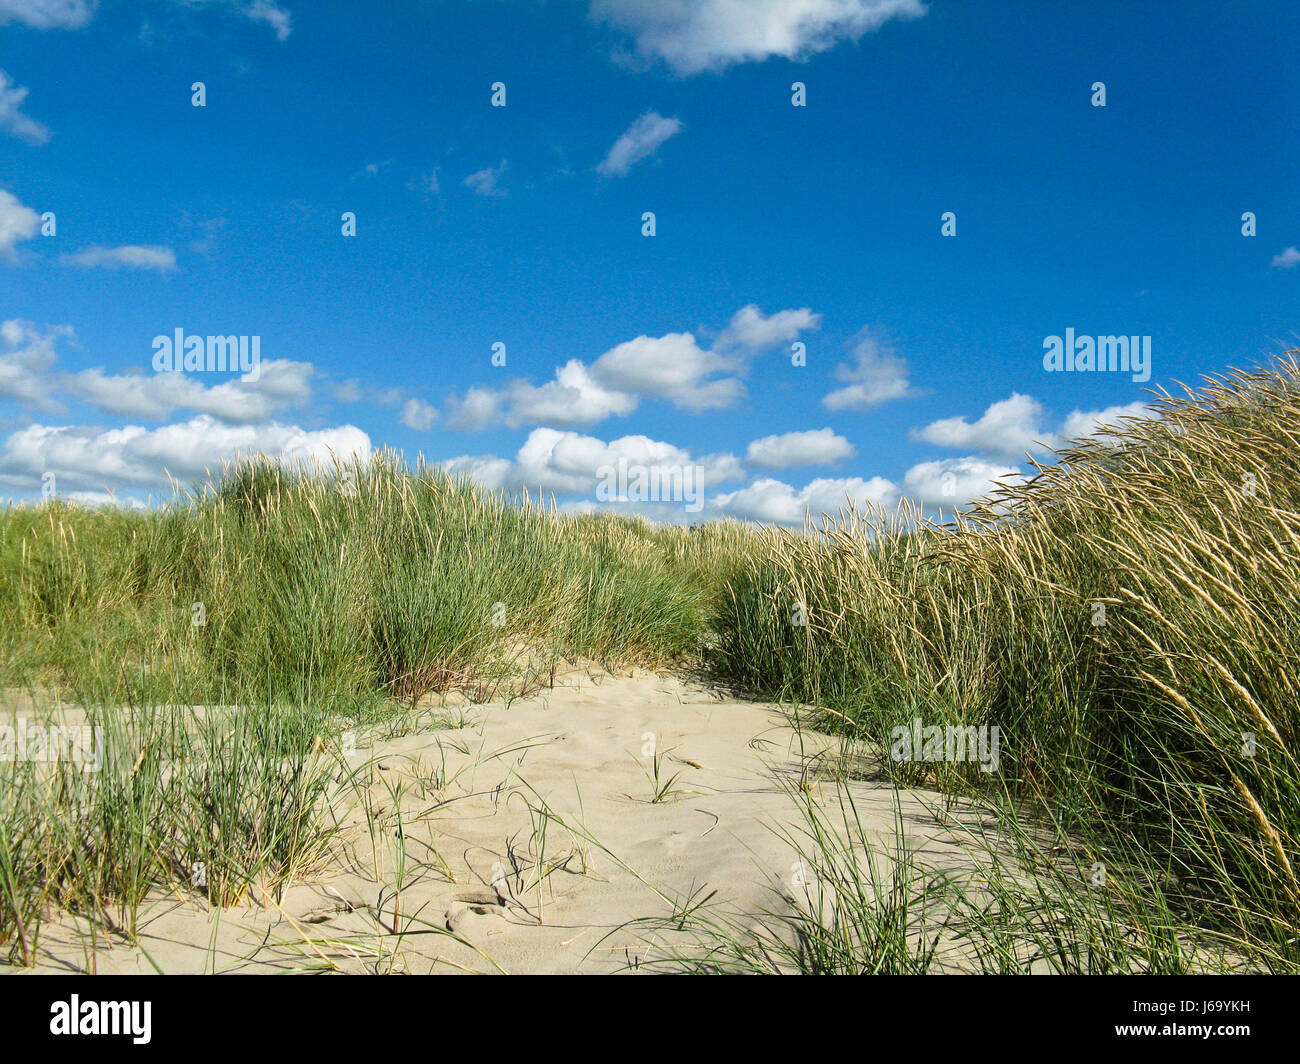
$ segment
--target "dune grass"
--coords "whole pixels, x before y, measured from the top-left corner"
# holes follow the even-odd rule
[[[662,665],[682,660],[696,648],[719,581],[718,556],[739,551],[750,533],[738,524],[656,529],[644,520],[556,513],[527,498],[517,507],[428,468],[410,471],[392,454],[325,476],[296,473],[261,460],[243,464],[159,512],[142,514],[51,504],[0,510],[0,681],[10,687],[50,687],[72,697],[182,703],[289,700],[354,709],[357,700],[377,697],[407,702],[455,689],[485,696],[503,686],[523,642],[535,664],[562,656],[590,658],[603,663]]]
[[[1267,370],[1230,374],[1184,396],[1158,399],[1157,414],[1062,451],[1051,465],[938,527],[907,508],[891,515],[844,511],[800,532],[719,522],[688,529],[610,515],[566,515],[525,496],[518,505],[390,455],[309,475],[262,461],[247,462],[148,514],[48,504],[0,511],[0,686],[76,706],[107,728],[110,756],[95,774],[64,764],[0,763],[0,947],[29,964],[44,915],[61,906],[130,933],[139,901],[156,886],[185,887],[200,863],[209,900],[236,903],[254,883],[275,890],[313,865],[334,832],[327,796],[347,775],[325,757],[357,721],[403,721],[430,694],[506,700],[543,683],[561,658],[666,667],[703,662],[720,680],[766,697],[820,708],[819,724],[877,747],[892,780],[978,800],[996,811],[1013,854],[974,890],[947,896],[951,921],[989,970],[1184,970],[1208,950],[1276,971],[1300,968],[1300,771],[1296,765],[1300,651],[1300,367],[1290,355]],[[912,865],[894,862],[888,885],[817,827],[808,858],[828,871],[849,938],[815,942],[776,965],[807,970],[930,970],[934,954],[911,940],[935,899],[911,893]],[[892,729],[913,723],[998,728],[1001,764],[990,774],[971,763],[890,759]],[[763,954],[737,944],[728,971]],[[1027,868],[1040,893],[1021,890]],[[1015,935],[981,934],[1005,923]]]
[[[1101,866],[1139,859],[1149,892],[1159,889],[1170,912],[1252,949],[1270,966],[1293,968],[1300,959],[1300,772],[1295,761],[1300,728],[1300,367],[1291,356],[1268,371],[1231,374],[1183,397],[1160,397],[1155,418],[1126,421],[1111,435],[1072,445],[1028,482],[999,492],[944,527],[919,526],[913,515],[876,516],[848,511],[803,534],[773,529],[728,584],[713,665],[719,676],[767,694],[831,709],[823,723],[890,750],[892,729],[911,723],[999,728],[1001,769],[991,777],[969,762],[894,760],[887,767],[896,780],[991,796],[1086,843]]]
[[[154,513],[94,510],[54,502],[0,510],[0,689],[0,723],[17,729],[24,697],[27,725],[63,721],[69,706],[103,729],[104,764],[84,773],[79,763],[0,760],[0,948],[31,964],[44,915],[59,907],[131,936],[140,903],[153,887],[197,892],[218,906],[239,903],[252,886],[277,891],[323,854],[336,828],[329,798],[349,773],[337,765],[343,732],[359,723],[391,733],[422,717],[410,711],[426,697],[457,693],[476,701],[515,697],[546,682],[559,659],[589,659],[608,666],[677,664],[694,655],[720,581],[718,558],[739,551],[750,532],[736,524],[656,529],[643,520],[561,514],[525,496],[517,506],[424,467],[412,471],[389,453],[368,463],[307,475],[259,459],[238,465]]]

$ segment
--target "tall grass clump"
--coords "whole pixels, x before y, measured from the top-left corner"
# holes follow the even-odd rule
[[[104,729],[105,762],[91,772],[74,763],[0,758],[0,949],[22,964],[34,963],[43,922],[59,909],[87,917],[98,927],[134,936],[138,911],[151,890],[199,890],[215,905],[236,905],[255,888],[272,892],[316,866],[336,830],[334,750],[340,733],[358,723],[407,719],[403,707],[456,691],[481,701],[546,683],[559,658],[592,659],[602,664],[664,666],[695,658],[725,575],[714,562],[738,558],[750,533],[734,522],[706,529],[658,528],[639,518],[562,513],[526,493],[511,501],[386,452],[363,461],[310,470],[256,458],[239,462],[155,511],[91,510],[56,500],[0,510],[0,723],[19,726],[18,705],[41,705]]]
[[[133,938],[137,933],[140,908],[154,889],[197,895],[220,907],[237,904],[254,888],[270,896],[318,868],[338,827],[336,800],[348,794],[353,771],[339,754],[339,731],[321,711],[264,704],[213,708],[146,705],[85,710],[48,706],[0,714],[0,722],[11,728],[83,727],[97,733],[85,748],[94,758],[0,759],[0,956],[29,966],[36,961],[43,923],[59,911],[93,920],[95,927]]]
[[[485,696],[560,656],[592,658],[605,663],[664,665],[695,654],[723,577],[713,563],[725,550],[738,557],[748,532],[734,523],[715,530],[659,529],[642,520],[609,515],[565,515],[524,493],[518,505],[423,466],[411,470],[390,452],[366,462],[309,472],[259,459],[242,462],[155,512],[91,511],[58,502],[0,510],[0,684],[163,703],[287,700],[348,709],[367,699],[408,701],[458,688]]]
[[[797,857],[785,882],[769,876],[769,901],[755,910],[737,911],[700,890],[686,897],[662,896],[671,913],[632,921],[619,928],[634,933],[641,947],[633,966],[659,971],[711,974],[1231,974],[1259,966],[1261,957],[1238,938],[1192,927],[1152,874],[1151,857],[1131,847],[1113,854],[1114,863],[1103,883],[1091,858],[1054,844],[1042,821],[1026,826],[1017,815],[986,817],[996,809],[965,807],[956,818],[931,808],[925,819],[944,821],[965,855],[962,861],[928,855],[911,832],[917,817],[895,802],[892,836],[859,807],[852,784],[844,779],[820,781],[826,794],[819,800],[794,780],[776,779],[792,803],[790,826],[772,825],[772,831]]]
[[[1128,419],[1111,432],[1068,446],[1023,483],[1005,487],[944,526],[923,522],[914,511],[879,516],[848,510],[803,534],[769,529],[749,560],[742,559],[722,598],[711,664],[720,675],[754,689],[824,707],[828,726],[852,731],[890,752],[892,728],[911,724],[998,727],[1001,739],[1000,771],[990,776],[973,764],[886,760],[896,779],[955,791],[996,792],[1023,810],[1035,810],[1084,841],[1103,865],[1108,853],[1140,851],[1161,891],[1187,918],[1256,949],[1270,966],[1300,963],[1300,766],[1295,762],[1300,718],[1300,368],[1292,353],[1267,370],[1229,373],[1182,397],[1158,396],[1150,418]]]

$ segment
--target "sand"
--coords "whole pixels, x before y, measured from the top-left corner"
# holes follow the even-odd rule
[[[340,806],[343,829],[326,863],[288,886],[278,901],[254,891],[246,904],[219,911],[191,891],[153,897],[142,911],[138,946],[98,934],[93,951],[84,921],[56,920],[42,929],[40,970],[139,973],[265,972],[269,971],[591,973],[640,970],[655,948],[631,921],[671,914],[674,899],[711,897],[709,905],[746,913],[778,902],[778,891],[793,895],[806,871],[778,829],[796,829],[801,819],[781,779],[800,785],[817,801],[835,802],[836,787],[824,769],[842,753],[833,739],[796,727],[778,707],[734,699],[679,677],[642,672],[619,675],[577,668],[557,678],[556,686],[517,701],[459,708],[460,727],[439,727],[390,739],[359,732],[353,761],[369,786],[354,789]],[[970,867],[971,860],[938,795],[893,789],[859,763],[861,779],[848,784],[860,815],[884,852],[893,849],[897,801],[911,847],[937,867]],[[660,783],[677,778],[655,802],[654,753],[660,758]]]

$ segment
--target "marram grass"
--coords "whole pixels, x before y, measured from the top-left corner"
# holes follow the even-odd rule
[[[623,518],[563,515],[530,502],[520,508],[425,467],[411,473],[391,454],[360,467],[340,468],[328,476],[295,474],[263,460],[244,464],[158,513],[136,514],[52,504],[0,510],[0,683],[121,699],[201,703],[290,698],[350,708],[358,699],[378,696],[407,701],[453,689],[490,694],[520,649],[612,663],[670,664],[693,653],[707,619],[719,559],[737,553],[751,533],[731,522],[694,532]]]
[[[1001,769],[991,776],[969,763],[895,761],[888,767],[899,781],[1003,798],[1086,841],[1100,867],[1143,859],[1169,906],[1286,968],[1300,963],[1300,526],[1300,366],[1289,356],[1268,372],[1235,372],[1183,397],[1160,396],[1154,418],[1128,420],[1109,435],[1072,445],[1023,485],[1005,488],[944,527],[919,526],[913,515],[870,515],[847,510],[803,534],[773,529],[725,589],[713,667],[719,675],[749,688],[830,709],[825,726],[848,730],[888,751],[892,729],[911,723],[999,728]]]
[[[737,688],[822,709],[818,722],[876,746],[892,779],[984,803],[1003,824],[976,885],[936,881],[902,852],[880,865],[814,817],[802,838],[809,867],[823,869],[832,909],[768,913],[754,938],[752,922],[694,925],[703,952],[671,960],[697,970],[936,971],[934,920],[985,971],[1134,971],[1300,967],[1300,702],[1300,367],[1290,356],[1266,371],[1232,373],[1182,397],[1158,397],[1156,415],[1063,451],[1027,483],[1004,490],[940,527],[910,509],[888,515],[847,511],[797,532],[720,522],[686,530],[612,515],[566,515],[526,497],[521,506],[390,455],[308,476],[262,460],[241,464],[155,513],[90,510],[57,503],[0,510],[0,685],[77,705],[111,732],[118,753],[98,772],[0,762],[0,949],[29,964],[49,913],[66,908],[130,935],[140,901],[157,886],[184,888],[202,863],[206,897],[223,906],[306,875],[327,852],[335,827],[329,800],[348,780],[331,758],[343,729],[449,691],[506,699],[540,682],[561,657],[666,667],[700,662]],[[999,766],[889,760],[891,729],[916,722],[999,729]]]

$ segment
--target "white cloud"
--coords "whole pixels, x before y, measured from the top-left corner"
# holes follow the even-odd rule
[[[172,5],[176,7],[189,8],[215,6],[245,17],[255,22],[264,24],[272,30],[279,41],[284,42],[292,32],[292,14],[274,0],[171,0]]]
[[[1001,484],[1013,484],[1023,479],[1017,468],[971,456],[921,463],[908,469],[901,486],[883,477],[818,478],[799,489],[772,477],[759,478],[739,490],[717,495],[712,501],[712,510],[718,514],[767,523],[802,526],[808,514],[816,521],[824,514],[834,515],[851,502],[860,511],[871,509],[893,510],[905,496],[929,509],[963,506]]]
[[[43,329],[30,322],[13,319],[0,323],[0,395],[35,409],[61,412],[64,408],[57,397],[76,398],[114,415],[160,421],[184,409],[215,417],[227,422],[256,424],[268,421],[278,410],[311,400],[312,363],[281,359],[260,362],[260,378],[254,382],[231,379],[209,386],[196,377],[178,373],[143,372],[111,375],[98,368],[71,373],[55,372],[58,343],[76,338],[71,326],[48,326]]]
[[[136,269],[152,269],[165,273],[176,269],[175,252],[170,248],[159,246],[128,245],[116,247],[104,247],[93,245],[73,254],[63,256],[64,261],[83,268]]]
[[[274,32],[279,41],[286,41],[292,30],[292,15],[272,0],[252,0],[252,2],[241,6],[243,11],[252,20],[266,23]]]
[[[798,60],[829,49],[844,40],[855,40],[896,17],[919,17],[927,10],[921,0],[592,0],[590,17],[629,34],[642,57],[663,59],[676,73],[687,75],[749,61],[761,61],[774,56]]]
[[[284,359],[270,359],[260,362],[260,376],[257,382],[247,382],[262,393],[279,402],[288,403],[301,403],[311,399],[311,378],[314,374],[314,365],[309,362]]]
[[[498,392],[487,388],[470,388],[463,398],[453,396],[448,399],[447,425],[451,428],[464,431],[480,431],[498,422],[502,416],[501,409],[503,398]]]
[[[963,416],[939,420],[911,433],[913,438],[948,448],[978,451],[982,454],[1014,461],[1023,457],[1026,451],[1037,451],[1057,446],[1059,438],[1041,428],[1043,409],[1040,403],[1031,397],[1014,392],[1010,397],[992,404],[976,422],[970,424]]]
[[[626,436],[606,442],[594,437],[540,426],[532,431],[512,461],[490,456],[461,456],[442,463],[443,468],[454,474],[468,477],[491,489],[516,489],[524,487],[562,494],[592,494],[595,490],[603,471],[616,468],[621,461],[630,466],[673,473],[689,466],[698,467],[701,487],[706,487],[743,477],[743,465],[733,454],[725,453],[693,457],[690,451],[642,435]]]
[[[22,105],[30,90],[16,85],[5,71],[0,70],[0,128],[29,143],[38,145],[46,143],[50,137],[50,132],[47,127],[21,112]]]
[[[311,432],[292,425],[230,426],[204,414],[189,420],[151,430],[133,424],[112,430],[94,427],[33,425],[13,433],[0,448],[0,481],[15,486],[36,489],[44,472],[54,472],[59,491],[94,491],[117,485],[164,485],[167,472],[181,480],[199,478],[209,469],[216,472],[224,461],[259,453],[295,466],[328,465],[331,452],[341,460],[370,457],[370,440],[364,432],[351,425]]]
[[[98,6],[98,0],[0,0],[0,25],[13,21],[21,22],[38,29],[75,29],[83,27],[91,21]],[[292,31],[292,15],[274,0],[173,0],[173,5],[179,7],[219,6],[270,27],[280,41],[285,41]],[[152,30],[146,22],[145,29]]]
[[[123,510],[142,512],[147,510],[148,506],[144,502],[132,497],[120,497],[113,492],[103,491],[75,491],[69,493],[66,498],[68,502],[90,508],[113,508]]]
[[[840,364],[835,371],[835,377],[846,385],[827,394],[822,400],[823,406],[832,411],[849,410],[864,410],[891,400],[908,397],[916,393],[910,384],[908,362],[899,357],[868,328],[864,328],[856,335],[852,348],[854,359],[853,364]]]
[[[5,189],[0,188],[0,259],[12,261],[15,257],[14,249],[17,243],[32,238],[40,229],[40,215],[32,209],[24,205],[14,196]]]
[[[151,373],[108,375],[98,368],[61,376],[58,383],[64,391],[93,404],[106,412],[128,417],[162,420],[181,410],[190,410],[232,423],[256,424],[266,422],[278,409],[310,399],[310,379],[314,368],[310,363],[287,360],[262,361],[259,381],[249,383],[235,378],[209,387],[196,378],[178,373]]]
[[[1286,248],[1272,259],[1272,264],[1275,267],[1286,268],[1291,268],[1300,263],[1300,251],[1294,246]]]
[[[822,316],[806,308],[779,311],[766,317],[756,305],[750,304],[736,312],[713,346],[714,351],[724,351],[739,347],[754,350],[761,350],[792,341],[802,332],[820,328]]]
[[[454,429],[475,430],[503,422],[512,427],[539,423],[586,428],[610,416],[629,414],[643,398],[665,399],[680,408],[695,412],[730,406],[747,394],[739,377],[756,351],[818,326],[821,317],[805,309],[781,311],[767,318],[752,304],[736,313],[710,352],[701,348],[692,333],[670,333],[660,337],[641,336],[617,345],[598,357],[590,366],[576,358],[556,370],[555,380],[538,387],[518,379],[503,386],[471,388],[463,398],[449,398],[447,424]],[[720,345],[727,353],[717,353]]]
[[[81,28],[90,22],[96,9],[97,0],[0,0],[0,25],[14,21],[20,22],[38,29],[64,28],[69,29]]]
[[[49,327],[42,331],[33,323],[11,318],[0,324],[0,398],[11,399],[27,407],[59,413],[64,407],[54,399],[50,373],[57,360],[56,345],[61,341],[75,337],[70,326]]]
[[[1087,411],[1073,411],[1065,420],[1060,436],[1065,440],[1077,440],[1097,433],[1102,425],[1123,429],[1122,418],[1147,418],[1157,415],[1157,410],[1141,400],[1124,405],[1107,407],[1101,410]]]
[[[429,431],[437,419],[438,413],[434,407],[424,400],[414,397],[407,400],[403,406],[400,418],[402,424],[418,431]]]
[[[772,435],[750,442],[745,459],[750,466],[770,469],[829,464],[857,454],[851,443],[828,427],[824,429]]]
[[[518,487],[514,463],[509,460],[490,456],[462,456],[447,460],[441,463],[442,468],[451,475],[469,480],[491,491]]]
[[[472,190],[475,194],[483,196],[506,196],[506,191],[499,187],[499,183],[507,167],[507,161],[503,160],[497,168],[486,168],[469,175],[463,180],[463,185]]]
[[[534,387],[526,381],[514,381],[506,391],[508,408],[504,419],[508,426],[515,427],[542,422],[582,426],[594,424],[612,415],[624,415],[636,408],[636,397],[602,386],[580,360],[573,359],[556,370],[555,380],[540,387]]]
[[[651,110],[638,118],[616,141],[603,161],[598,165],[597,172],[604,176],[624,176],[634,164],[654,154],[662,143],[681,131],[681,122],[675,118],[665,118]]]
[[[869,479],[857,478],[820,478],[797,490],[784,482],[770,478],[762,478],[737,491],[717,496],[713,503],[728,515],[760,522],[799,526],[803,524],[808,512],[816,522],[823,514],[835,514],[851,502],[861,510],[870,507],[890,508],[898,502],[898,488],[887,479],[877,476]]]
[[[555,379],[537,387],[525,380],[513,380],[500,389],[471,388],[462,400],[452,396],[448,401],[448,425],[455,429],[475,431],[501,422],[512,428],[544,422],[566,426],[590,426],[610,416],[630,413],[637,405],[637,397],[605,388],[594,380],[584,363],[574,358],[555,371]]]
[[[1010,484],[1022,479],[1019,469],[1002,463],[990,462],[975,456],[969,456],[924,462],[910,467],[904,477],[902,494],[928,507],[938,507],[948,511],[955,507],[964,507],[973,500],[982,497],[1001,483]]]
[[[745,394],[744,385],[736,377],[714,377],[739,368],[739,362],[701,349],[691,333],[671,333],[655,339],[644,335],[620,344],[600,356],[592,366],[591,375],[596,381],[609,388],[642,396],[667,399],[686,410],[699,411],[729,406]]]

